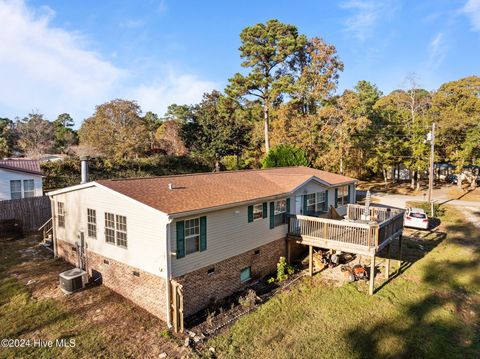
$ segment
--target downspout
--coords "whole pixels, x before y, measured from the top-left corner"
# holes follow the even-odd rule
[[[167,265],[166,282],[167,280],[166,286],[167,320],[167,324],[168,328],[172,328],[171,305],[171,288],[170,284],[171,278],[171,233],[170,226],[173,220],[172,218],[169,218],[166,227],[167,232],[166,235],[166,257]]]
[[[57,258],[58,256],[57,245],[56,226],[55,209],[55,204],[53,200],[53,197],[48,197],[50,198],[51,206],[51,210],[52,230],[52,238],[53,242],[54,258]]]

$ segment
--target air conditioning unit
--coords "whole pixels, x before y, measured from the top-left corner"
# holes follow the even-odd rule
[[[60,273],[59,277],[60,279],[60,288],[64,293],[69,294],[81,289],[84,287],[88,280],[87,272],[79,268],[76,268]]]

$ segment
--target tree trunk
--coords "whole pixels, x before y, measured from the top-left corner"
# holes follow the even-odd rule
[[[458,189],[462,190],[462,185],[463,175],[462,173],[458,173],[457,176],[457,183]]]
[[[264,131],[265,145],[265,149],[267,155],[268,153],[270,148],[269,139],[269,127],[268,108],[268,104],[265,100],[263,108],[264,114]]]
[[[411,187],[412,190],[415,189],[415,175],[416,175],[415,171],[410,171],[411,183],[410,187]]]
[[[384,183],[386,187],[388,183],[387,175],[387,171],[384,167],[382,170],[383,171]]]

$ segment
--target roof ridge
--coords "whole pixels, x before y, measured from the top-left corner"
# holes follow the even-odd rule
[[[189,173],[169,175],[154,176],[142,177],[130,177],[124,178],[106,179],[102,179],[94,182],[109,181],[117,181],[138,180],[142,180],[164,178],[171,178],[186,177],[202,175],[216,175],[237,173],[256,172],[264,172],[290,168],[307,168],[317,170],[313,168],[304,166],[287,166],[283,167],[277,167],[262,169],[251,169],[233,170],[214,172],[205,172]]]

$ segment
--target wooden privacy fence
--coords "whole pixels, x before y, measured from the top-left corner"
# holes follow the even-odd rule
[[[33,197],[4,201],[0,201],[0,221],[9,220],[15,220],[21,223],[23,231],[26,232],[38,231],[41,226],[51,218],[51,211],[50,198],[46,196],[40,197]]]

